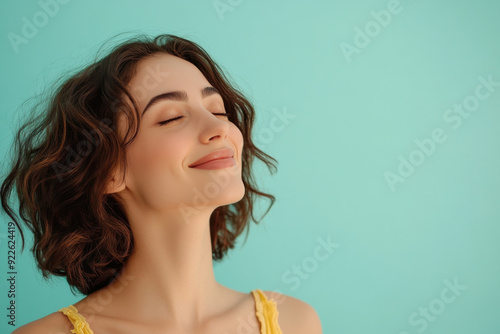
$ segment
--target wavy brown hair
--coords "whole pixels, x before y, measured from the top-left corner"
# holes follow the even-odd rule
[[[234,247],[236,239],[246,227],[247,237],[250,218],[256,223],[261,222],[254,217],[254,202],[257,195],[266,197],[272,201],[262,219],[274,204],[275,196],[258,191],[251,167],[255,157],[264,162],[273,174],[276,170],[276,160],[256,147],[251,137],[255,114],[253,106],[229,81],[221,69],[201,47],[194,42],[169,34],[164,34],[153,38],[143,35],[129,39],[115,47],[105,56],[64,79],[62,84],[55,84],[46,98],[31,109],[33,116],[18,129],[11,154],[12,165],[1,187],[1,202],[4,210],[15,223],[21,233],[23,250],[25,245],[24,234],[8,201],[15,186],[17,192],[19,217],[34,235],[31,251],[45,279],[51,274],[66,277],[73,293],[75,288],[87,295],[109,284],[119,273],[134,248],[133,235],[123,207],[115,194],[108,194],[106,190],[112,169],[125,165],[125,149],[136,137],[140,124],[137,105],[127,87],[135,72],[139,61],[154,54],[165,53],[179,57],[194,64],[222,96],[228,117],[241,131],[244,139],[244,148],[242,154],[242,179],[246,189],[244,197],[239,202],[216,208],[210,219],[212,258],[217,261],[222,259],[229,249]],[[118,115],[123,112],[127,116],[129,126],[123,139],[118,134]],[[133,106],[126,102],[125,95],[129,98]]]

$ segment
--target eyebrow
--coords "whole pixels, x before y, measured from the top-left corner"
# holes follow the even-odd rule
[[[150,99],[150,100],[143,111],[141,117],[142,117],[149,108],[155,104],[165,100],[176,101],[184,101],[184,102],[188,100],[187,93],[184,91],[173,91],[158,95]],[[202,99],[215,94],[221,95],[216,88],[209,86],[202,89],[201,91]]]

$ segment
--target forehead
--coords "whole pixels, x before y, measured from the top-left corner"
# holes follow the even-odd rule
[[[188,91],[188,95],[190,95],[189,91],[198,91],[203,87],[210,85],[208,81],[197,67],[193,64],[181,58],[165,53],[159,53],[142,59],[137,65],[135,73],[128,86],[131,93],[139,104],[158,94],[175,90],[183,90]]]

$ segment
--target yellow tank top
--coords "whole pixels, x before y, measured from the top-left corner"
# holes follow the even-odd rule
[[[267,299],[266,295],[259,289],[251,290],[251,292],[255,300],[255,305],[256,315],[260,323],[260,328],[261,334],[283,334],[278,323],[278,312],[276,302],[272,299]],[[67,316],[73,325],[75,327],[70,331],[75,334],[94,334],[86,320],[78,311],[74,305],[69,305],[71,306],[61,308],[58,312],[61,312]]]

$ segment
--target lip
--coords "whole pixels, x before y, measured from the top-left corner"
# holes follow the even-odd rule
[[[212,152],[206,155],[189,165],[190,168],[194,168],[211,161],[223,159],[229,160],[233,160],[227,158],[233,158],[234,154],[234,151],[230,148],[226,148],[220,149]]]

